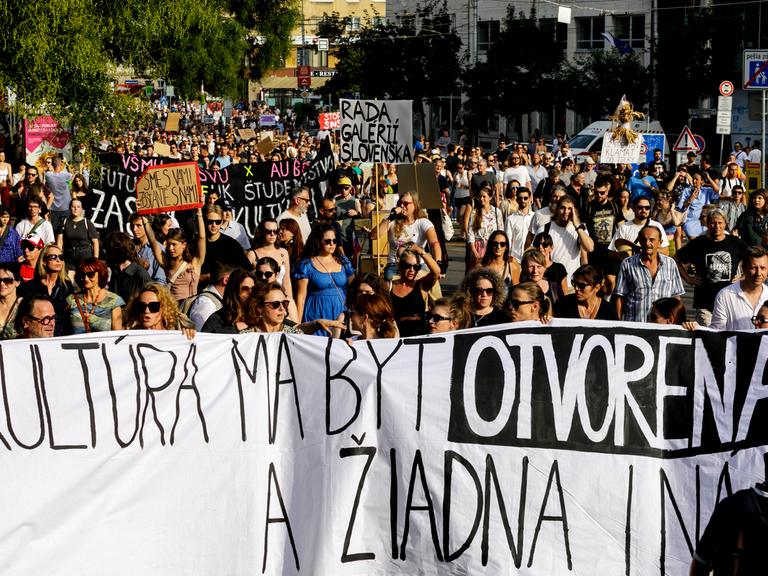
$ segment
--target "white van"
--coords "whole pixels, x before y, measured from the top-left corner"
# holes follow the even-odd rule
[[[572,138],[568,140],[572,156],[578,163],[586,156],[590,156],[599,164],[605,134],[612,129],[612,122],[608,120],[594,122],[582,130]],[[633,129],[644,136],[647,152],[647,161],[651,161],[653,157],[653,150],[657,148],[662,149],[664,158],[668,158],[669,146],[662,127],[658,121],[636,121],[632,123]]]

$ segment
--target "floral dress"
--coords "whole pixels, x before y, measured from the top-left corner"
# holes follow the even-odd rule
[[[86,303],[82,293],[71,294],[67,299],[69,307],[73,334],[80,334],[88,332],[112,331],[112,313],[113,309],[125,306],[125,302],[120,296],[107,290],[104,296],[97,304]]]

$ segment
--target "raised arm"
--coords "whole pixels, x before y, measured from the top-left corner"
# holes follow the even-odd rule
[[[168,264],[165,255],[159,242],[157,241],[150,223],[146,217],[142,217],[144,225],[145,232],[149,241],[153,254],[157,262],[161,264],[161,266],[165,268]]]
[[[203,218],[203,213],[201,208],[196,209],[196,215],[198,227],[197,246],[197,252],[192,263],[198,274],[199,274],[206,255],[206,237],[205,224]]]

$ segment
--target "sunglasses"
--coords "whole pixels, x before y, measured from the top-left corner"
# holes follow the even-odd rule
[[[582,290],[586,289],[587,287],[591,286],[591,285],[585,282],[579,281],[572,281],[572,284],[575,289]]]
[[[334,238],[329,238],[325,239],[322,239],[322,244],[327,245],[335,245],[337,244],[337,240]]]
[[[267,235],[275,235],[278,233],[278,229],[269,229],[265,228],[264,230],[264,234]]]
[[[437,323],[441,321],[450,321],[451,319],[452,318],[432,313],[428,315],[428,322],[433,323]]]
[[[552,243],[544,241],[541,241],[533,243],[533,246],[537,248],[550,247],[552,246]]]
[[[404,263],[400,265],[400,268],[405,271],[411,270],[416,271],[417,271],[421,268],[420,264],[412,264]]]
[[[22,250],[28,250],[30,251],[41,248],[36,244],[28,242],[22,242],[21,245]]]
[[[274,272],[270,271],[257,271],[253,274],[259,279],[267,279],[271,278],[274,274]]]
[[[277,310],[281,308],[288,309],[289,302],[288,300],[278,301],[263,302],[263,306],[271,308],[274,310]]]
[[[220,225],[222,222],[222,220],[218,220],[206,219],[206,221],[205,221],[207,225]]]
[[[159,301],[147,302],[142,302],[140,301],[136,303],[136,309],[139,314],[143,314],[147,310],[151,313],[156,313],[160,312],[161,304]]]
[[[505,242],[503,242],[495,241],[490,243],[491,248],[500,248],[507,247],[509,243]]]
[[[81,272],[77,275],[81,277],[87,277],[91,279],[95,278],[97,276],[98,272],[94,270],[91,270],[87,271]]]
[[[757,326],[763,324],[768,323],[768,317],[762,316],[753,316],[751,319],[752,323]]]
[[[59,261],[63,260],[63,259],[62,255],[58,254],[49,254],[43,259],[46,261]]]
[[[494,293],[494,288],[482,288],[476,287],[472,290],[475,295],[486,296],[492,296]]]
[[[636,209],[641,210],[650,210],[650,205],[640,205],[636,206]]]
[[[7,286],[10,286],[16,282],[16,278],[4,277],[0,279],[0,283],[1,283]]]
[[[401,207],[405,207],[409,205],[411,205],[414,203],[411,201],[407,201],[401,200],[400,199],[399,204]]]
[[[514,299],[510,299],[509,304],[511,308],[516,310],[522,306],[528,304],[532,304],[536,302],[534,301],[524,300]]]

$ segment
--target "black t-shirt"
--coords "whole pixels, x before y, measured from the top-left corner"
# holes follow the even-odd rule
[[[507,148],[502,149],[500,148],[494,153],[499,162],[499,166],[503,166],[504,162],[507,160],[511,153],[511,149]]]
[[[496,175],[490,170],[486,170],[485,174],[476,173],[472,175],[470,186],[471,191],[473,195],[486,185],[495,190],[495,186],[497,182]]]
[[[731,284],[737,273],[739,263],[748,249],[746,244],[734,236],[726,235],[724,239],[718,242],[713,241],[706,234],[695,238],[677,252],[678,261],[687,264],[693,264],[696,269],[696,274],[703,280],[702,284],[696,285],[694,290],[693,307],[712,311],[716,294],[723,288]]]
[[[229,264],[246,270],[250,270],[251,266],[240,244],[234,239],[228,236],[221,234],[215,242],[206,241],[206,254],[201,273],[204,274],[210,274],[213,263],[218,262]]]
[[[579,319],[578,304],[575,294],[570,294],[558,299],[554,306],[554,315],[558,318],[568,318]],[[617,315],[615,307],[606,301],[601,299],[597,314],[594,319],[614,321],[619,319]]]
[[[754,489],[745,489],[737,492],[718,503],[694,552],[697,558],[712,566],[714,575],[718,576],[738,574],[740,576],[755,576],[765,574],[766,566],[764,547],[768,537],[768,499]]]
[[[507,323],[510,322],[510,318],[501,310],[495,307],[491,312],[483,316],[479,316],[473,313],[472,316],[474,327],[481,326],[488,326]]]
[[[589,235],[593,240],[595,244],[607,247],[610,243],[614,232],[618,223],[624,220],[623,214],[621,210],[615,202],[610,200],[603,205],[598,200],[594,200],[587,205],[582,216],[588,228]]]

